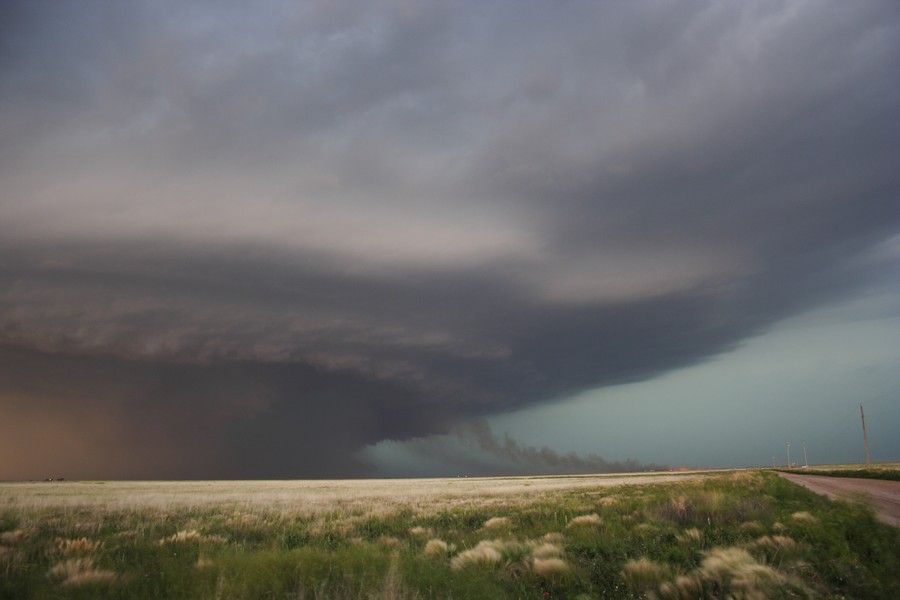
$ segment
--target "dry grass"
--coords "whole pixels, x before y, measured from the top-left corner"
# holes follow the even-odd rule
[[[88,538],[83,537],[76,539],[61,539],[57,541],[55,550],[64,557],[68,557],[89,555],[94,553],[103,547],[103,542],[98,540],[96,541],[89,540]]]
[[[448,544],[442,540],[438,539],[431,539],[426,544],[423,551],[426,556],[433,557],[444,557],[448,555],[450,550]]]
[[[544,542],[545,543],[539,543],[531,550],[531,556],[536,559],[557,558],[563,556],[564,553],[563,548],[556,544]]]
[[[677,520],[681,520],[685,518],[688,508],[688,500],[685,496],[681,496],[670,499],[669,506],[671,512]]]
[[[701,537],[701,531],[695,528],[691,528],[684,531],[676,536],[676,539],[683,544],[694,544],[700,541]]]
[[[602,522],[602,521],[599,515],[594,513],[594,514],[583,515],[575,517],[567,524],[567,527],[592,526],[599,526]]]
[[[760,562],[745,548],[737,546],[716,548],[705,553],[698,568],[688,574],[676,574],[670,565],[659,563],[645,558],[629,561],[620,572],[621,578],[632,592],[643,597],[668,599],[703,598],[710,597],[755,600],[764,600],[771,597],[809,597],[809,592],[799,580],[767,564]],[[751,548],[792,547],[794,542],[788,538],[776,540],[767,536],[749,545]]]
[[[420,526],[416,526],[409,529],[409,534],[414,537],[426,537],[431,535],[431,530],[428,528]]]
[[[503,558],[501,551],[504,545],[500,541],[483,540],[474,547],[459,554],[451,560],[451,567],[454,571],[458,571],[468,567],[477,566],[494,565],[500,562]]]
[[[492,517],[485,522],[483,526],[484,529],[496,529],[509,527],[511,521],[506,517]]]
[[[755,521],[748,521],[740,524],[740,531],[747,533],[759,533],[763,531],[763,527],[759,522]]]
[[[752,547],[766,549],[785,550],[790,550],[796,547],[796,541],[789,537],[780,535],[770,536],[766,535],[759,538],[749,545]]]
[[[158,543],[161,545],[168,544],[191,543],[208,543],[223,544],[227,541],[224,537],[216,536],[204,535],[195,530],[181,530],[170,536],[160,539]]]
[[[110,583],[115,581],[118,577],[116,573],[112,571],[99,569],[95,568],[92,558],[77,558],[73,559],[68,559],[53,566],[47,575],[56,579],[60,579],[63,586],[75,586],[94,583]]]
[[[88,509],[110,512],[145,510],[176,511],[212,508],[231,512],[238,520],[261,507],[266,506],[271,512],[284,515],[310,515],[337,513],[389,514],[401,508],[413,507],[417,513],[427,514],[475,503],[485,506],[495,503],[507,504],[530,503],[544,495],[565,491],[611,487],[627,484],[669,483],[713,476],[709,473],[663,473],[632,475],[596,475],[553,477],[518,477],[394,480],[263,481],[81,482],[21,482],[0,484],[0,492],[10,508],[30,510],[43,508]],[[84,522],[84,533],[96,532],[97,523]]]
[[[698,570],[698,576],[705,581],[714,583],[722,589],[731,591],[731,597],[742,598],[766,598],[776,593],[783,594],[786,588],[791,587],[798,592],[805,591],[803,586],[785,574],[768,565],[760,563],[746,549],[735,547],[713,549],[706,554]]]
[[[404,544],[399,538],[392,536],[381,536],[378,540],[379,546],[386,548],[397,548]],[[358,543],[362,541],[360,539]]]
[[[671,578],[671,570],[668,566],[650,560],[646,558],[642,558],[627,562],[621,572],[621,577],[628,587],[632,590],[639,593],[647,593],[657,589],[661,585]]]
[[[792,514],[792,519],[797,522],[804,523],[816,523],[817,519],[810,513],[806,511],[800,511]]]
[[[26,531],[23,529],[15,529],[15,530],[4,532],[0,535],[0,543],[9,546],[14,546],[22,543],[28,538]]]
[[[563,560],[559,558],[535,558],[532,562],[532,571],[543,577],[547,577],[563,575],[570,571],[569,565]]]

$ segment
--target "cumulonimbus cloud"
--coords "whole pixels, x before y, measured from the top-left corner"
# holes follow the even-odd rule
[[[644,379],[722,352],[784,317],[858,292],[896,271],[897,255],[883,250],[898,233],[897,75],[900,16],[892,2],[745,5],[693,4],[689,7],[463,2],[446,7],[380,1],[358,12],[319,2],[300,5],[272,1],[262,10],[207,4],[83,3],[77,9],[17,1],[4,4],[0,81],[0,342],[3,346],[0,401],[9,435],[52,421],[68,442],[9,472],[19,477],[83,450],[99,462],[96,472],[153,476],[291,476],[365,473],[354,452],[374,442],[446,433],[462,422],[554,399],[594,386]],[[525,461],[542,458],[512,442],[496,448]],[[133,448],[104,463],[107,447],[128,448]],[[170,451],[152,454],[161,439]]]

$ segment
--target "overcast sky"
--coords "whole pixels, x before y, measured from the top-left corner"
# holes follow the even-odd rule
[[[900,455],[900,255],[900,6],[893,0],[552,2],[379,0],[366,2],[84,0],[79,2],[19,1],[0,3],[0,478],[197,478],[393,476],[612,470],[676,464],[736,466],[786,461],[786,443],[810,445],[810,462],[863,460],[858,405],[868,405],[874,460],[900,460]]]

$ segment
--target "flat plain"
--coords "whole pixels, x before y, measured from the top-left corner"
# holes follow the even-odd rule
[[[737,471],[594,476],[321,481],[47,482],[0,483],[0,598],[634,598],[900,598],[900,530],[878,521],[866,503],[828,500],[767,471]]]

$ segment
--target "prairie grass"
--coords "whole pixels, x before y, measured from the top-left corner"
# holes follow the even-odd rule
[[[443,557],[448,555],[450,551],[448,544],[444,541],[439,539],[431,539],[426,544],[423,551],[426,556],[435,557]]]
[[[65,557],[88,555],[95,553],[103,546],[103,542],[99,540],[90,540],[84,537],[76,539],[61,539],[57,541],[56,547],[56,551],[60,554]]]
[[[562,559],[553,557],[547,558],[534,558],[531,564],[534,572],[543,577],[550,577],[564,575],[568,573],[570,569],[568,564]]]
[[[811,475],[850,478],[878,479],[883,480],[900,481],[900,463],[885,463],[880,465],[875,465],[871,468],[867,468],[862,465],[845,465],[833,467],[828,467],[822,466],[799,469],[790,469],[782,468],[777,470],[781,472],[803,475]]]
[[[600,516],[596,514],[591,514],[587,515],[581,515],[573,518],[567,525],[567,527],[590,526],[598,526],[602,523]]]
[[[87,598],[183,599],[474,598],[900,598],[900,532],[876,520],[866,505],[826,500],[769,472],[744,471],[657,476],[463,479],[401,481],[237,482],[87,482],[0,484],[0,599]]]
[[[116,573],[112,571],[99,569],[95,568],[92,558],[77,558],[73,559],[68,559],[55,565],[49,570],[48,575],[59,580],[62,586],[78,586],[89,584],[101,583],[102,584],[114,582],[117,578]]]
[[[509,527],[510,523],[509,519],[506,517],[492,517],[485,522],[483,526],[484,529],[497,529]]]

